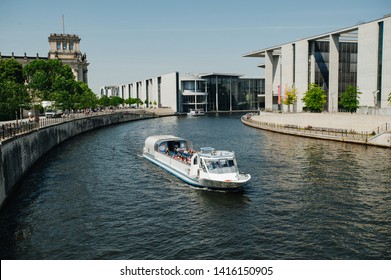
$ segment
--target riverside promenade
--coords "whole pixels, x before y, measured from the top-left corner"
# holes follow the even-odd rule
[[[359,144],[372,145],[391,148],[391,116],[369,115],[364,115],[345,113],[274,113],[260,112],[260,115],[244,116],[241,119],[244,124],[257,128],[282,133],[299,136],[346,142]]]
[[[43,128],[49,126],[80,119],[88,118],[106,115],[119,114],[124,114],[139,115],[140,119],[149,116],[158,116],[156,117],[172,116],[176,113],[170,108],[147,108],[145,109],[131,109],[109,110],[105,110],[97,112],[79,113],[74,113],[70,114],[57,118],[47,118],[43,116],[33,120],[29,120],[29,117],[21,120],[0,121],[0,145],[3,140],[14,137],[14,136],[26,133],[33,130]]]

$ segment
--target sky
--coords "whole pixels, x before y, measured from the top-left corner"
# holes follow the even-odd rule
[[[48,37],[52,33],[62,33],[62,16],[64,15],[65,33],[79,35],[81,52],[86,53],[89,64],[88,79],[90,88],[98,94],[100,86],[125,84],[177,71],[182,75],[189,73],[236,73],[248,77],[264,77],[263,70],[255,66],[262,61],[255,58],[243,58],[244,54],[257,50],[340,29],[380,18],[391,12],[391,0],[325,0],[321,1],[287,0],[160,0],[97,0],[93,1],[75,0],[0,0],[0,52],[4,55],[25,55],[34,55],[46,56],[49,51]]]

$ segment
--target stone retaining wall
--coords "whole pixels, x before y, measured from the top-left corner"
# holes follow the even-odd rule
[[[297,125],[279,124],[259,121],[243,116],[241,120],[243,124],[256,128],[285,134],[304,137],[321,139],[367,145],[371,145],[376,146],[387,148],[391,148],[391,132],[387,130],[383,131],[379,131],[379,133],[374,135],[366,133],[362,133],[350,132],[344,129],[339,129],[316,127],[309,126],[305,127],[301,127]]]
[[[5,140],[0,143],[0,208],[5,200],[17,184],[23,177],[32,165],[47,152],[62,142],[81,133],[101,127],[140,119],[151,118],[153,115],[142,115],[134,114],[118,113],[116,114],[102,115],[79,119],[72,120],[36,129],[26,133]]]

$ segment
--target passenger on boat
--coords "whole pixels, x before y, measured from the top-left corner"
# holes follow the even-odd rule
[[[159,150],[159,151],[163,153],[164,152],[166,151],[166,148],[163,142],[161,145],[160,143]]]

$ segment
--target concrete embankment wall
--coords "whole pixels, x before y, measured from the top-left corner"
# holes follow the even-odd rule
[[[386,148],[391,148],[391,132],[387,131],[381,133],[377,135],[365,134],[361,134],[349,133],[346,129],[346,132],[342,132],[337,129],[334,130],[332,129],[323,130],[322,128],[313,129],[301,127],[297,125],[293,125],[273,123],[269,123],[257,121],[243,117],[242,116],[241,120],[243,124],[256,128],[269,131],[303,137],[335,141],[366,145],[376,146]]]
[[[102,115],[79,119],[72,120],[34,130],[24,134],[19,135],[1,142],[0,149],[0,207],[16,185],[33,164],[47,152],[65,140],[87,131],[105,126],[141,119],[150,118],[152,115],[140,115],[122,114],[118,114]]]

